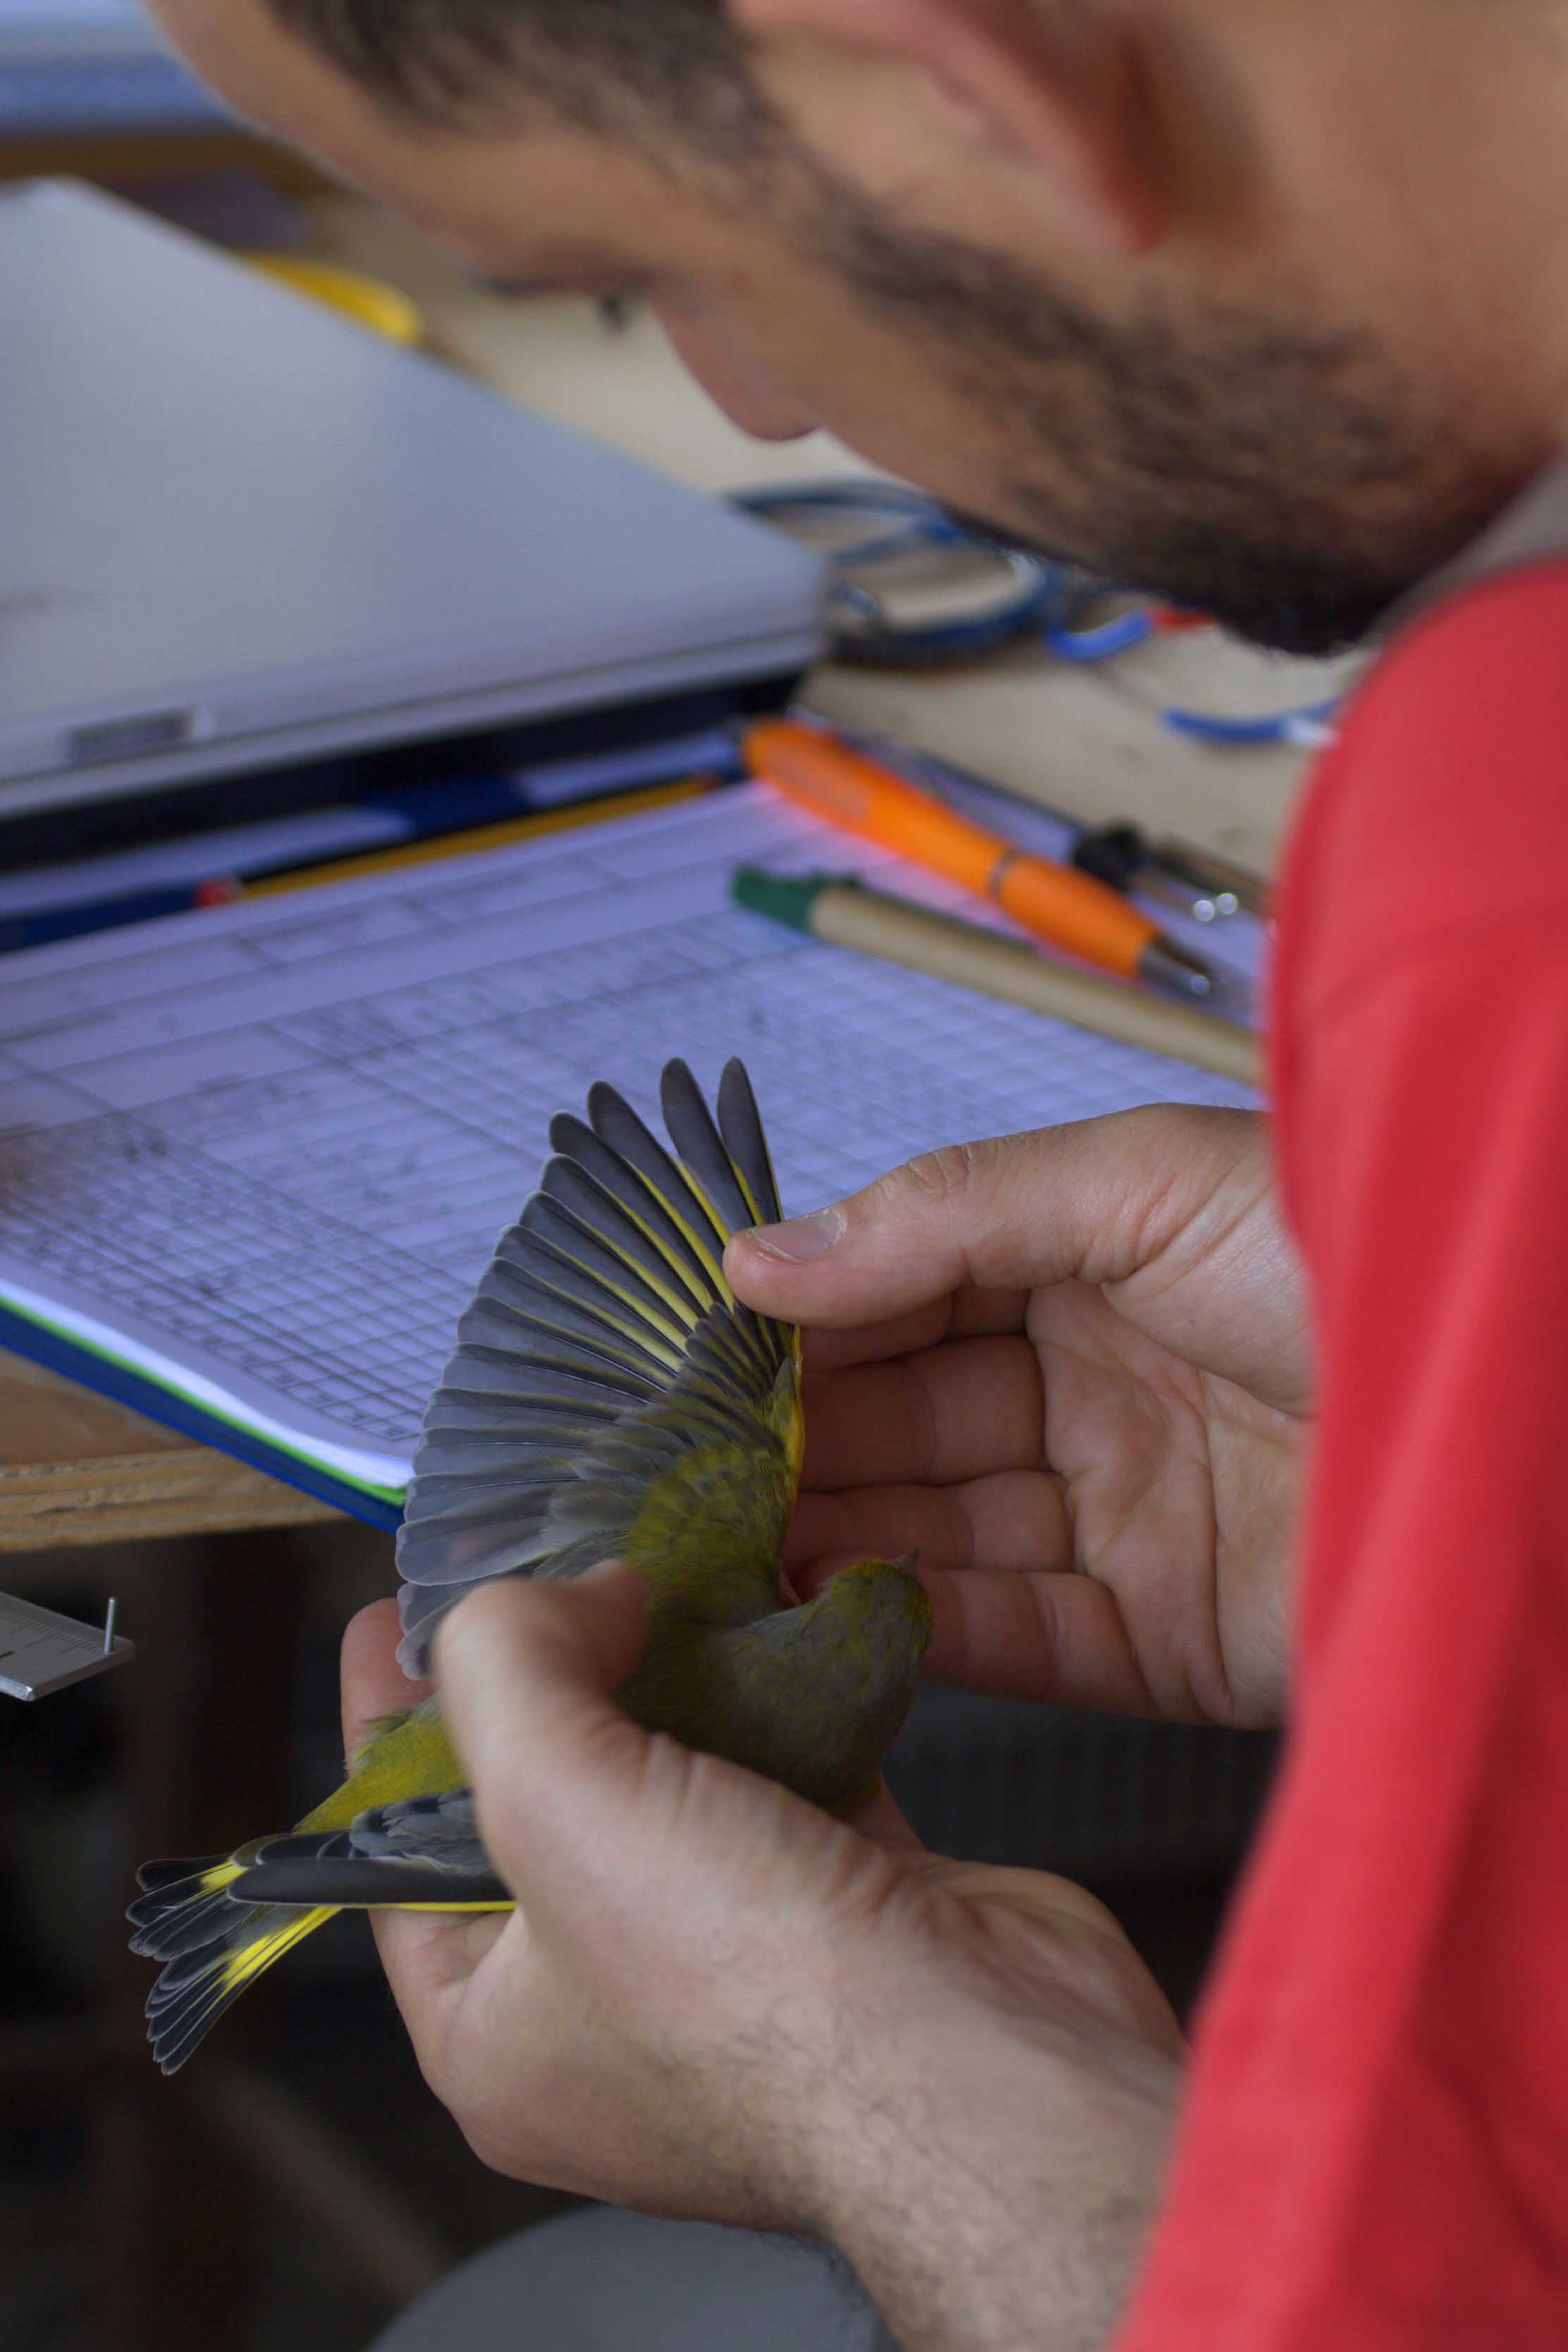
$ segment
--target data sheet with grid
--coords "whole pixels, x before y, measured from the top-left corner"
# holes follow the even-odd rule
[[[943,907],[957,895],[750,787],[504,849],[144,925],[7,959],[0,973],[0,1300],[354,1479],[401,1486],[426,1400],[500,1229],[513,1220],[546,1155],[548,1120],[606,1077],[654,1118],[661,1064],[679,1055],[710,1092],[731,1054],[751,1070],[789,1212],[821,1204],[932,1146],[1162,1100],[1247,1105],[1247,1090],[1180,1064],[801,937],[728,902],[736,864],[849,872]]]

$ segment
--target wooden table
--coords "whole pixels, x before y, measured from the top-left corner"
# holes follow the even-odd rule
[[[339,1519],[336,1510],[233,1459],[9,1353],[0,1352],[0,1553],[39,1552],[167,1538],[298,1527]]]

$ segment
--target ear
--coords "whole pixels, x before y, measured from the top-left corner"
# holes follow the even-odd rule
[[[1134,257],[1159,244],[1170,221],[1160,162],[1162,151],[1138,29],[1118,0],[729,0],[734,23],[765,52],[772,42],[811,40],[850,56],[897,63],[921,73],[988,142],[1001,144],[1049,176],[1082,234],[1106,249]]]

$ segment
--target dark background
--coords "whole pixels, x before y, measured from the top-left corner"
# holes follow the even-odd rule
[[[142,2043],[141,2005],[154,1970],[125,1953],[121,1916],[145,1854],[213,1851],[295,1820],[338,1778],[337,1645],[353,1610],[394,1588],[390,1538],[344,1527],[0,1560],[0,1585],[98,1620],[111,1590],[140,1654],[131,1666],[30,1706],[0,1702],[0,2352],[354,2352],[444,2268],[563,2201],[485,2172],[423,2085],[361,1919],[335,1920],[246,1995],[178,2079],[163,2083]],[[934,1686],[923,1695],[889,1770],[895,1790],[930,1845],[978,1859],[1043,1864],[1087,1881],[1117,1910],[1183,2013],[1189,2012],[1274,1759],[1271,1741],[976,1701]]]

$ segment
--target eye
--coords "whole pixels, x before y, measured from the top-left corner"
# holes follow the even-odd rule
[[[536,272],[475,272],[475,281],[483,290],[502,299],[527,299],[548,295],[571,295],[593,299],[626,311],[647,295],[647,285],[627,276],[593,271],[542,271]]]

